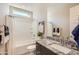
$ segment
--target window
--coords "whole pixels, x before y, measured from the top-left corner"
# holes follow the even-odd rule
[[[25,10],[19,8],[13,7],[12,8],[12,15],[19,16],[28,17],[28,18],[32,17],[32,12]]]

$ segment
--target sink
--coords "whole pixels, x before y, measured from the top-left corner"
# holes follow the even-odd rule
[[[59,44],[59,42],[52,40],[44,40],[44,42],[48,45],[55,44],[53,43]]]
[[[49,46],[65,54],[67,54],[72,50],[70,49],[65,47],[57,44],[52,44]]]

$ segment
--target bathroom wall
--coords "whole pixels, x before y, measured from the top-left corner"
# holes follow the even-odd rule
[[[36,39],[37,37],[38,27],[37,23],[40,21],[46,20],[47,18],[47,9],[45,4],[43,4],[37,3],[39,4],[35,3],[34,4],[32,3],[23,4],[25,3],[17,4],[19,3],[15,4],[8,4],[14,6],[27,10],[34,12],[33,13],[33,33]],[[20,7],[20,6],[21,6],[22,7]],[[45,28],[46,28],[46,27],[45,26]]]
[[[56,3],[58,4],[48,4],[47,14],[47,18],[48,22],[52,22],[52,24],[53,24],[60,27],[62,30],[62,37],[63,35],[64,39],[67,39],[65,38],[71,34],[69,34],[70,32],[70,22],[69,15],[70,9],[69,11],[70,7],[71,7],[77,4],[69,4],[71,5],[67,4],[62,4],[58,3],[60,4]],[[50,32],[50,34],[51,34],[51,33]]]
[[[79,23],[79,5],[75,6],[71,8],[70,9],[70,35],[72,35],[72,32],[74,29]]]
[[[33,13],[33,21],[34,19],[33,24],[34,24],[33,28],[33,32],[36,38],[37,35],[38,29],[37,23],[40,21],[49,19],[48,20],[50,21],[54,24],[61,27],[62,29],[62,36],[66,37],[65,38],[69,35],[70,31],[69,21],[70,23],[69,18],[69,10],[70,6],[69,8],[70,5],[66,4],[39,4],[41,3],[37,4],[30,4],[32,3],[28,4],[30,3],[25,4],[27,3],[23,4],[25,3],[21,4],[23,3],[19,4],[20,3],[16,4],[9,4],[5,3],[7,4],[3,3],[1,4],[0,2],[0,25],[4,24],[5,22],[5,14],[6,16],[9,12],[9,5],[12,5],[17,7],[22,8],[26,10],[32,11]],[[47,35],[46,32],[47,34],[47,29],[45,26],[46,31],[45,29],[45,37]],[[0,53],[1,51],[2,50],[5,50],[3,48],[1,49],[1,45],[0,47]],[[46,24],[45,24],[46,26],[48,25]]]
[[[6,3],[0,3],[0,25],[3,25],[5,22],[5,15],[9,14],[8,13],[8,4]]]
[[[5,15],[9,14],[8,13],[8,7],[7,3],[0,3],[0,25],[1,25],[5,24]],[[3,54],[4,54],[4,49],[5,49],[4,45],[0,45],[0,53]]]
[[[5,22],[5,15],[9,14],[9,5],[12,6],[14,6],[20,8],[30,11],[34,12],[33,13],[33,24],[34,24],[33,28],[33,32],[36,37],[38,35],[35,33],[39,32],[37,30],[38,28],[37,23],[40,21],[46,20],[47,18],[47,9],[45,5],[46,4],[39,4],[41,3],[37,4],[29,4],[31,3],[23,4],[25,3],[18,4],[20,3],[9,4],[5,3],[7,4],[0,4],[0,24],[4,24]],[[20,6],[21,6],[22,7],[20,7]]]
[[[40,21],[38,20],[42,21],[47,19],[47,11],[46,6],[45,6],[42,4],[23,4],[25,3],[21,4],[9,4],[5,3],[7,4],[3,3],[5,4],[0,4],[0,25],[6,24],[5,23],[5,16],[9,14],[9,5],[12,6],[13,6],[27,10],[34,12],[33,13],[33,21],[34,19],[33,23],[34,27],[33,25],[33,33],[35,36],[35,38],[37,38],[37,34],[38,30],[37,32],[38,28],[37,23]],[[0,52],[3,52],[4,50],[4,46],[2,46],[4,45],[0,46]],[[42,5],[43,5],[43,6],[42,7]]]
[[[53,37],[52,34],[53,33],[52,30],[53,25],[49,22],[47,22],[47,36],[52,37]]]

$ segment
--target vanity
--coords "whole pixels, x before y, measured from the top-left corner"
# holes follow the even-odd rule
[[[50,50],[44,46],[37,42],[36,43],[36,55],[56,55],[58,54]]]
[[[36,55],[79,55],[79,51],[72,49],[66,47],[61,45],[60,42],[59,42],[52,40],[52,41],[47,39],[45,40],[40,40],[36,41]]]

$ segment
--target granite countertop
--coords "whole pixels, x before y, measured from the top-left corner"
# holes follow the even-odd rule
[[[71,50],[70,52],[66,54],[62,52],[61,52],[54,48],[49,45],[49,39],[41,39],[43,40],[39,40],[35,41],[37,42],[45,47],[50,50],[60,55],[79,55],[79,51],[73,49],[67,48]],[[62,46],[63,45],[59,43],[61,42],[57,42],[57,44],[61,46],[66,48],[68,47],[63,46]],[[54,41],[53,39],[50,44],[53,44],[53,40]]]

